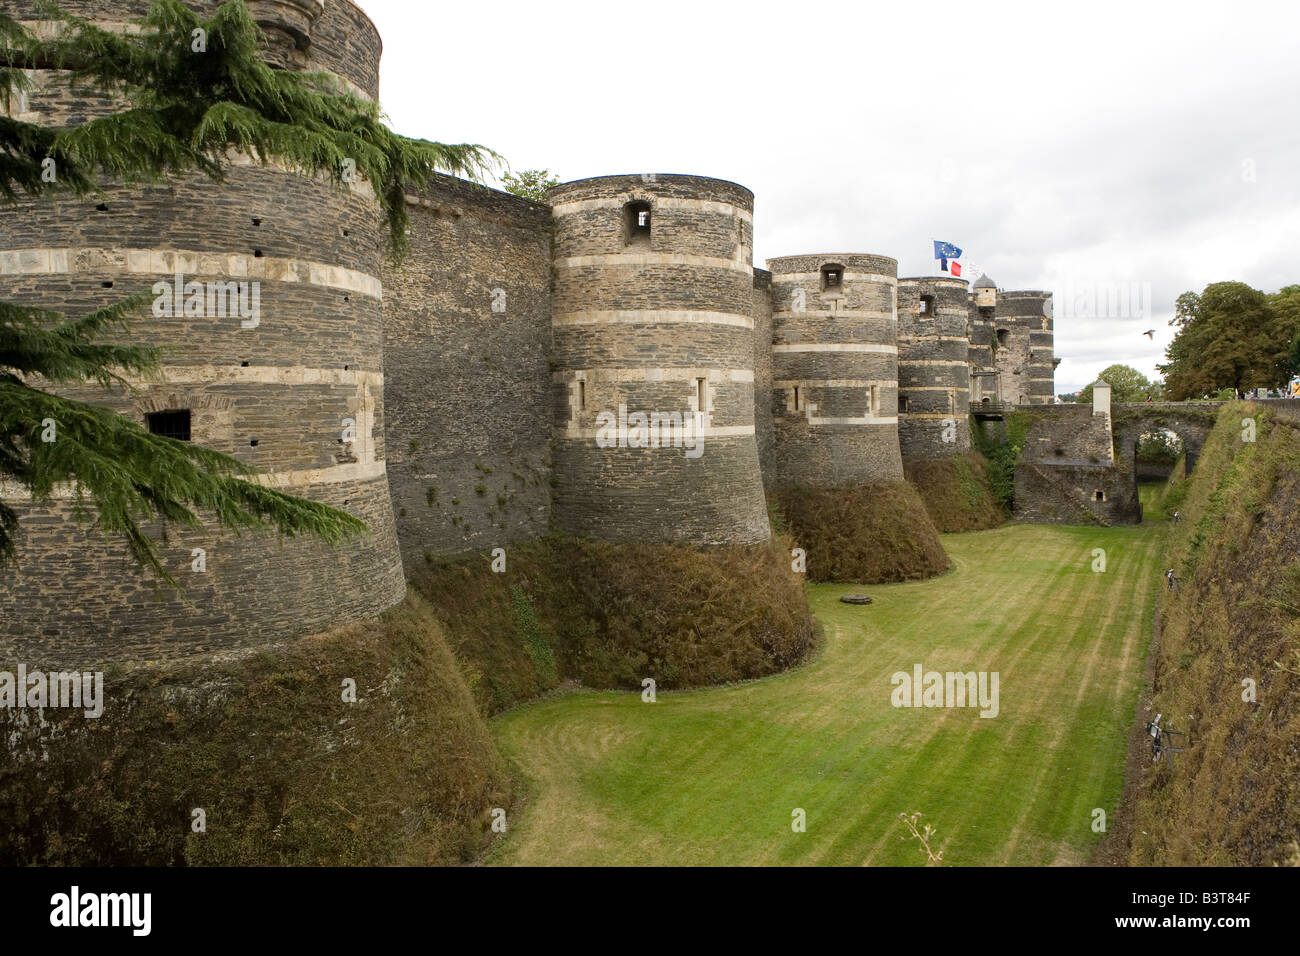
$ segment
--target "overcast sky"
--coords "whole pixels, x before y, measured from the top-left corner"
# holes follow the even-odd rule
[[[897,258],[900,276],[939,274],[930,240],[947,240],[965,249],[964,263],[981,267],[1004,289],[1042,288],[1056,293],[1057,392],[1076,391],[1112,362],[1124,362],[1152,376],[1169,340],[1174,298],[1218,280],[1239,280],[1269,292],[1300,281],[1300,2],[1124,3],[717,3],[701,0],[446,4],[414,0],[359,0],[385,39],[381,99],[398,132],[446,142],[475,142],[500,151],[515,169],[548,168],[563,181],[619,173],[688,173],[735,180],[756,193],[756,266],[768,257],[819,252],[869,252]]]

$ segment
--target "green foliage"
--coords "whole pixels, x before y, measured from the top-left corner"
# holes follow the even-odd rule
[[[101,29],[89,21],[56,11],[65,28],[54,38],[34,36],[6,16],[0,29],[11,45],[0,53],[0,68],[65,69],[75,88],[96,90],[122,99],[124,110],[63,129],[0,119],[0,193],[6,197],[92,192],[103,175],[122,181],[149,181],[197,171],[219,181],[228,150],[242,150],[264,163],[278,161],[309,175],[324,175],[340,186],[349,182],[353,172],[371,184],[387,218],[391,246],[396,254],[406,249],[406,193],[430,182],[439,171],[478,179],[500,161],[496,153],[476,145],[448,145],[398,136],[385,126],[378,105],[339,90],[337,80],[326,74],[272,69],[262,58],[263,35],[242,0],[227,0],[205,19],[177,0],[153,0],[138,33],[120,34]],[[42,179],[42,161],[54,158],[59,175],[53,184]],[[208,33],[207,51],[194,53],[191,34],[198,28]],[[4,69],[0,83],[13,84],[16,70]]]
[[[1141,436],[1137,444],[1135,456],[1138,461],[1164,462],[1175,463],[1183,453],[1183,442],[1177,435],[1158,430]]]
[[[515,583],[509,586],[511,601],[511,617],[516,636],[523,644],[527,651],[530,661],[544,684],[548,686],[554,685],[558,679],[558,668],[552,649],[542,629],[534,608],[522,590]]]
[[[505,191],[537,203],[546,203],[547,192],[559,184],[559,179],[551,175],[549,170],[524,170],[519,173],[507,172],[501,177]]]
[[[1254,388],[1281,388],[1290,376],[1292,367],[1291,346],[1300,330],[1300,286],[1290,286],[1270,296],[1239,282],[1221,282],[1208,285],[1199,295],[1190,291],[1178,297],[1173,325],[1179,330],[1165,353],[1169,363],[1157,367],[1164,374],[1169,397],[1174,400],[1194,399],[1213,392],[1227,391],[1230,396]]]
[[[1161,401],[1163,397],[1163,385],[1158,382],[1154,383],[1139,371],[1127,365],[1115,364],[1102,371],[1098,378],[1112,386],[1111,398],[1113,403],[1133,403],[1144,402],[1148,400]],[[1078,402],[1091,405],[1093,399],[1093,385],[1089,384],[1079,393]]]
[[[28,384],[35,375],[52,384],[94,381],[105,387],[121,380],[121,373],[154,374],[157,368],[156,350],[95,344],[94,337],[117,325],[140,303],[134,297],[80,319],[64,321],[54,313],[0,303],[0,476],[29,490],[34,500],[49,500],[61,486],[71,487],[78,512],[85,515],[93,503],[100,531],[124,537],[134,558],[174,587],[179,586],[159,561],[157,537],[149,528],[156,522],[165,542],[169,526],[199,528],[209,518],[231,532],[275,527],[286,536],[314,535],[332,544],[366,531],[365,524],[348,513],[271,489],[255,481],[255,470],[232,457],[192,444],[154,435],[112,410],[62,398]],[[13,558],[18,524],[16,511],[0,502],[0,567]]]
[[[1028,413],[1021,411],[1013,411],[1007,414],[1004,423],[1005,428],[1002,434],[986,432],[983,422],[972,419],[971,430],[973,445],[986,461],[985,470],[989,485],[998,504],[1009,513],[1014,503],[1015,491],[1015,473],[1027,437],[1030,421]]]

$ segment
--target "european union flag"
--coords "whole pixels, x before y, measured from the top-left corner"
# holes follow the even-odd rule
[[[962,253],[961,249],[950,243],[935,240],[934,243],[934,257],[941,260],[948,259],[956,259],[961,257]]]

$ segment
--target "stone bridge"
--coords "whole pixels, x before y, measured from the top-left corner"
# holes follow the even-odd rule
[[[1166,430],[1176,433],[1183,442],[1186,458],[1186,474],[1191,473],[1225,402],[1181,402],[1167,403],[1114,404],[1111,409],[1111,425],[1115,468],[1119,474],[1111,486],[1110,513],[1114,521],[1137,523],[1143,519],[1139,500],[1136,464],[1136,450],[1139,439],[1145,434]]]
[[[1209,434],[1226,402],[1199,402],[1112,404],[1104,393],[1091,405],[1018,406],[1012,414],[1025,416],[1029,422],[1015,476],[1015,515],[1022,520],[1063,524],[1096,524],[1139,523],[1142,519],[1136,464],[1136,447],[1142,435],[1167,429],[1183,439],[1188,475],[1194,470]],[[1255,400],[1255,404],[1269,406],[1279,418],[1300,423],[1300,400]]]

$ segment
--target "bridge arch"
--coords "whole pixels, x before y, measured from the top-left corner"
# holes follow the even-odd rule
[[[1191,476],[1205,443],[1222,407],[1222,403],[1190,402],[1172,403],[1114,404],[1111,411],[1115,466],[1124,477],[1116,483],[1113,513],[1117,519],[1138,522],[1143,517],[1138,494],[1136,453],[1138,442],[1144,434],[1165,430],[1175,433],[1183,442],[1187,475]]]

